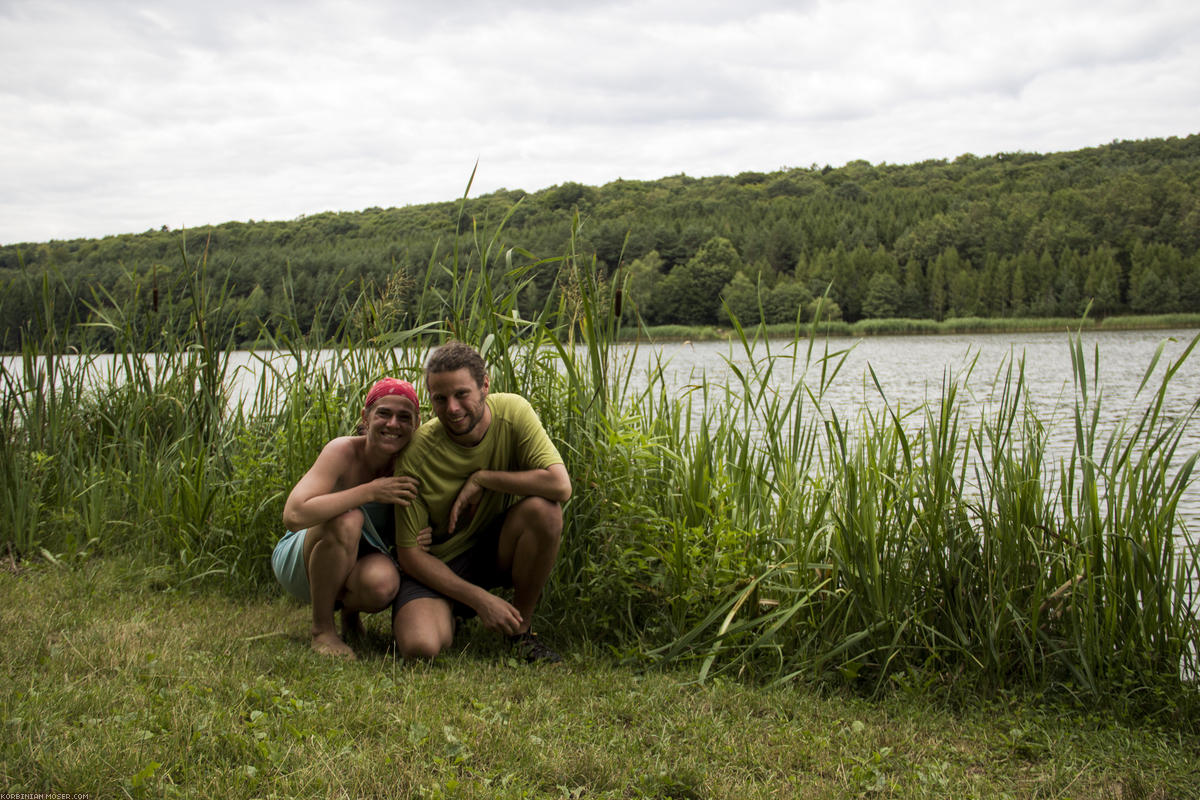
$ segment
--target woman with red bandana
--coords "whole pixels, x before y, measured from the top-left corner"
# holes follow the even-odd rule
[[[390,606],[399,586],[399,571],[389,552],[393,541],[394,505],[409,505],[419,489],[415,478],[392,476],[395,459],[408,443],[420,421],[417,396],[411,383],[386,377],[371,386],[364,403],[357,435],[338,437],[326,444],[310,469],[293,488],[285,504],[283,520],[288,529],[272,555],[272,567],[281,584],[298,599],[313,602],[312,649],[320,654],[356,658],[345,639],[363,632],[360,614],[380,611]],[[338,634],[334,621],[335,608],[342,609],[342,637]],[[428,546],[428,531],[422,545]]]

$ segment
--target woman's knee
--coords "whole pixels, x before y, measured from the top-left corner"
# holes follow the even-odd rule
[[[309,536],[316,535],[319,542],[326,546],[331,546],[356,553],[361,539],[364,516],[360,509],[355,508],[347,511],[327,521],[309,529]]]

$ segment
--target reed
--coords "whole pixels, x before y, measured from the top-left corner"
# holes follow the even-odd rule
[[[1169,382],[1197,344],[1195,339],[1149,393],[1147,409],[1101,441],[1098,399],[1088,391],[1082,358],[1077,354],[1076,447],[1072,456],[1056,467],[1045,459],[1045,429],[1028,402],[1020,363],[1010,365],[995,412],[973,428],[962,424],[961,381],[948,377],[939,401],[921,410],[919,425],[889,406],[883,415],[866,410],[852,425],[832,415],[806,433],[816,441],[798,464],[808,483],[799,493],[824,501],[801,513],[807,535],[765,567],[743,559],[747,571],[741,583],[691,629],[653,654],[666,660],[699,659],[701,676],[716,670],[766,670],[777,679],[824,672],[875,688],[914,674],[971,674],[992,685],[1069,685],[1093,698],[1133,679],[1141,688],[1177,684],[1181,675],[1195,675],[1198,639],[1195,621],[1196,547],[1185,538],[1175,509],[1192,476],[1197,454],[1178,454],[1182,433],[1196,411],[1167,421],[1160,413]],[[784,449],[776,428],[765,424],[760,434],[763,450]]]
[[[1088,318],[1086,314],[1081,318],[1051,317],[988,318],[976,317],[948,318],[941,321],[923,318],[895,318],[861,319],[855,322],[831,321],[823,323],[815,332],[818,336],[846,336],[855,337],[901,335],[930,335],[1041,332],[1061,332],[1075,330],[1149,330],[1175,328],[1200,328],[1200,314],[1188,313],[1113,316],[1102,319]],[[654,342],[730,340],[736,336],[733,326],[723,327],[675,325],[660,325],[638,329],[626,328],[623,334],[624,340],[643,339]],[[795,334],[795,326],[789,323],[759,325],[756,333],[778,339],[786,339]],[[805,330],[804,335],[811,335],[812,330]]]
[[[876,691],[913,681],[968,680],[996,687],[1064,687],[1095,699],[1115,690],[1163,699],[1162,687],[1194,692],[1180,677],[1197,673],[1197,548],[1185,540],[1176,507],[1191,484],[1197,454],[1181,449],[1193,413],[1172,419],[1161,411],[1171,381],[1198,342],[1143,386],[1143,405],[1111,434],[1100,434],[1102,395],[1075,337],[1074,452],[1057,464],[1046,456],[1047,427],[1030,404],[1019,360],[998,377],[996,400],[980,420],[970,424],[972,371],[946,375],[940,395],[919,408],[898,408],[868,375],[880,402],[849,419],[832,414],[822,397],[841,375],[852,341],[829,338],[830,325],[764,329],[732,323],[729,334],[738,351],[724,385],[702,376],[680,390],[670,385],[660,356],[641,368],[640,345],[663,332],[621,327],[622,280],[573,250],[545,260],[506,243],[503,220],[487,234],[467,215],[465,196],[454,241],[433,253],[416,303],[416,324],[397,329],[390,297],[365,286],[337,330],[261,329],[249,396],[237,397],[234,343],[210,340],[206,322],[224,300],[207,261],[184,262],[189,320],[150,335],[136,275],[128,306],[92,314],[113,352],[72,352],[52,333],[29,332],[21,353],[1,368],[0,537],[12,554],[70,560],[94,553],[134,557],[165,572],[169,584],[217,582],[232,592],[255,592],[270,584],[268,554],[280,532],[282,500],[328,438],[352,430],[363,387],[386,373],[417,379],[428,349],[451,335],[477,345],[489,357],[496,389],[525,393],[540,411],[575,480],[564,547],[544,604],[547,626],[563,637],[584,637],[641,661],[694,665],[699,680],[724,672],[777,681],[819,676]],[[541,309],[522,306],[523,288],[546,266],[557,268],[559,285]]]
[[[1139,328],[1195,328],[1200,327],[1200,314],[1194,313],[1174,313],[1172,314],[1151,315],[1138,317],[1134,321]],[[1100,328],[1123,329],[1129,325],[1130,320],[1122,317],[1108,317],[1100,322]]]
[[[857,336],[882,335],[896,335],[937,334],[946,332],[942,324],[935,320],[927,319],[894,318],[890,319],[864,319],[853,324],[852,333]]]

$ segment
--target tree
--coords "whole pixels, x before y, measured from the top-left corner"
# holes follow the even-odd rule
[[[944,318],[950,306],[950,282],[952,277],[962,269],[960,258],[957,249],[950,247],[945,250],[934,259],[928,270],[928,290],[929,306],[935,319],[940,320]]]
[[[1043,251],[1032,274],[1029,289],[1029,311],[1032,316],[1051,316],[1056,312],[1057,296],[1054,290],[1054,284],[1057,279],[1058,265],[1047,251]]]
[[[1171,312],[1177,310],[1179,305],[1179,288],[1172,276],[1178,261],[1178,252],[1167,245],[1147,248],[1139,246],[1134,250],[1130,272],[1128,304],[1131,310],[1145,314]]]
[[[636,315],[640,315],[644,323],[649,325],[658,324],[663,321],[661,287],[665,277],[663,270],[663,260],[657,251],[652,250],[643,257],[635,260],[629,265],[627,282],[625,288],[625,301],[623,305],[623,315],[629,321],[633,321]]]
[[[754,324],[761,318],[758,287],[745,275],[744,271],[739,270],[728,284],[723,289],[721,295],[729,315],[744,325]]]
[[[771,290],[763,299],[763,308],[765,321],[772,324],[779,323],[794,323],[801,314],[801,310],[813,301],[812,295],[804,285],[792,277],[784,277],[779,279]]]
[[[1059,256],[1058,265],[1054,286],[1057,298],[1056,313],[1061,316],[1074,316],[1082,313],[1086,304],[1084,300],[1083,285],[1086,275],[1082,257],[1076,250],[1064,248]]]
[[[824,293],[828,289],[830,298],[834,299],[847,319],[853,321],[862,316],[862,304],[868,281],[878,266],[875,252],[861,245],[849,252],[840,240],[834,248],[818,252],[807,264],[806,276],[797,275],[813,296]]]
[[[1178,303],[1178,289],[1170,278],[1161,278],[1156,270],[1146,269],[1133,276],[1130,283],[1129,306],[1135,312],[1145,314],[1161,313],[1174,310]]]
[[[905,317],[916,318],[922,318],[928,315],[928,305],[925,288],[925,277],[920,263],[913,258],[905,265],[903,286],[900,305],[898,309],[898,314]]]
[[[763,255],[775,271],[779,272],[794,265],[800,255],[802,244],[799,230],[795,225],[779,220],[772,225],[766,236]]]
[[[1159,243],[1138,243],[1131,254],[1129,301],[1130,309],[1144,313],[1158,313],[1180,311],[1180,281],[1184,273],[1184,260],[1180,252],[1173,246]]]
[[[1032,295],[1036,288],[1036,273],[1037,265],[1031,253],[1023,252],[1012,260],[1011,269],[1010,298],[1011,304],[1010,309],[1012,316],[1023,316],[1030,312]]]
[[[1086,297],[1090,299],[1093,312],[1100,315],[1116,312],[1120,309],[1120,269],[1113,250],[1107,247],[1099,247],[1091,250],[1085,259],[1087,270],[1087,276],[1084,289]]]
[[[864,317],[878,319],[895,317],[902,301],[902,289],[898,281],[891,273],[884,271],[875,274],[870,280],[868,287],[867,296],[863,306]]]
[[[270,313],[270,304],[266,294],[260,285],[256,284],[250,294],[239,303],[237,324],[242,341],[248,341],[258,338],[260,330],[260,324],[264,326],[268,324]]]
[[[817,297],[805,306],[805,316],[808,321],[837,321],[842,319],[842,312],[840,307],[835,301],[828,297]]]
[[[663,282],[660,292],[667,321],[685,324],[717,324],[721,310],[719,299],[722,290],[742,266],[741,259],[737,251],[729,240],[722,237],[713,237],[705,243],[689,261],[672,269]]]
[[[988,254],[985,258],[984,265],[979,276],[976,308],[981,315],[988,317],[994,317],[1003,316],[1008,303],[1008,283],[1004,276],[1001,258],[994,252]]]
[[[1200,253],[1195,254],[1182,265],[1179,286],[1179,298],[1181,310],[1188,312],[1200,312]]]

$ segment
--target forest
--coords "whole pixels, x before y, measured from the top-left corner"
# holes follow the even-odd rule
[[[423,317],[418,298],[434,296],[424,290],[454,283],[454,265],[503,251],[500,273],[491,277],[498,292],[518,287],[520,309],[553,308],[572,287],[558,275],[569,260],[622,287],[624,323],[722,325],[729,321],[808,322],[816,314],[839,320],[1058,317],[1200,312],[1200,133],[1188,137],[1131,141],[1054,154],[1015,152],[895,165],[853,161],[841,167],[818,166],[700,178],[680,174],[651,181],[619,180],[597,187],[568,182],[537,192],[504,189],[472,198],[467,174],[464,198],[433,204],[310,214],[288,221],[235,221],[196,228],[0,246],[0,350],[19,350],[23,338],[43,340],[52,327],[60,341],[104,348],[112,343],[115,309],[137,309],[138,318],[120,320],[153,340],[186,325],[198,286],[216,287],[219,303],[209,306],[208,333],[221,341],[252,346],[279,331],[346,330],[364,297],[384,311],[390,324],[403,328]]]

